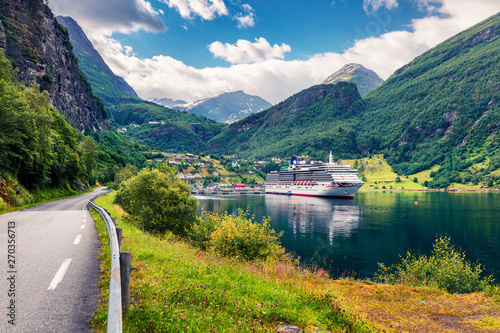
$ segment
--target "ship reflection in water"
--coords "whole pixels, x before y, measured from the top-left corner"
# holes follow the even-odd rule
[[[353,243],[362,224],[363,218],[362,209],[355,200],[347,199],[335,199],[311,197],[265,195],[266,212],[271,218],[271,224],[275,230],[284,232],[281,242],[287,251],[299,257],[302,264],[308,265],[317,265],[328,270],[332,276],[359,274],[365,268],[358,266],[359,260],[357,251],[353,251]]]
[[[288,221],[288,225],[291,233],[295,236],[299,234],[319,234],[326,235],[327,241],[332,246],[335,237],[349,237],[355,230],[359,228],[361,219],[360,208],[355,201],[348,199],[331,199],[315,197],[281,196],[275,195],[266,195],[265,202],[267,212],[273,221]]]
[[[378,268],[377,263],[383,263],[387,266],[401,262],[400,256],[408,252],[430,254],[436,236],[448,235],[455,246],[462,249],[473,263],[477,261],[486,266],[486,274],[493,274],[497,280],[500,276],[500,248],[497,243],[500,232],[500,195],[493,193],[462,193],[452,194],[441,192],[380,192],[378,193],[358,193],[355,199],[338,199],[267,194],[263,195],[241,195],[210,197],[199,201],[200,209],[215,212],[237,213],[238,209],[248,210],[258,222],[264,217],[270,217],[273,229],[284,234],[280,240],[286,251],[300,257],[303,264],[318,263],[320,267],[328,270],[332,276],[351,274],[361,278],[372,277]]]

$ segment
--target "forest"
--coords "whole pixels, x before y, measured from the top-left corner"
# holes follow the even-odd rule
[[[80,180],[84,184],[94,184],[98,181],[102,183],[113,181],[116,173],[128,165],[145,166],[147,160],[140,152],[141,147],[130,139],[124,138],[112,132],[95,133],[89,130],[87,135],[76,131],[66,118],[50,105],[47,91],[41,91],[39,84],[28,88],[18,83],[16,71],[0,49],[0,147],[0,177],[18,183],[29,190],[37,190],[50,187],[73,186],[75,180]]]

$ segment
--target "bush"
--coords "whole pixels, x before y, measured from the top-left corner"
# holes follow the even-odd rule
[[[406,258],[402,258],[402,263],[390,267],[386,267],[379,263],[379,269],[374,278],[379,282],[392,283],[401,283],[413,286],[427,286],[446,291],[450,293],[468,293],[477,291],[481,291],[490,286],[493,281],[492,275],[482,278],[483,268],[481,264],[472,264],[465,259],[464,253],[457,250],[450,244],[450,238],[446,237],[440,237],[434,242],[432,256],[421,255],[417,257],[408,252]]]
[[[204,250],[208,250],[211,235],[216,228],[220,227],[221,223],[224,218],[230,218],[230,216],[226,213],[218,215],[220,214],[211,213],[203,211],[201,215],[193,226],[189,233],[189,237],[194,245]]]
[[[233,257],[244,260],[252,260],[259,259],[276,258],[283,254],[284,250],[281,246],[278,238],[281,237],[282,233],[277,234],[271,227],[269,223],[269,219],[263,219],[261,223],[256,222],[254,216],[250,217],[249,212],[238,209],[238,215],[230,215],[226,213],[218,214],[204,212],[190,233],[192,241],[203,249],[207,249],[216,253],[222,256]]]
[[[197,201],[190,193],[189,187],[176,176],[176,172],[171,168],[165,165],[158,169],[141,171],[138,175],[122,183],[115,199],[115,203],[121,206],[128,215],[127,220],[141,229],[152,234],[162,234],[169,230],[178,235],[184,236],[196,221]]]

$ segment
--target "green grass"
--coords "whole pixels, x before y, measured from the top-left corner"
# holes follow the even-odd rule
[[[351,313],[350,309],[340,306],[329,292],[318,292],[314,286],[315,276],[307,271],[299,272],[296,266],[273,262],[243,262],[220,257],[198,250],[186,242],[170,235],[160,238],[146,234],[122,221],[120,209],[112,204],[114,193],[96,199],[97,204],[107,209],[117,220],[117,225],[123,229],[124,237],[122,251],[132,252],[132,267],[138,268],[131,275],[131,307],[124,312],[124,332],[169,332],[177,330],[187,332],[262,332],[273,332],[279,324],[286,322],[300,327],[310,333],[315,326],[335,332],[367,332],[374,327],[364,323]],[[103,222],[93,214],[102,244],[100,258],[103,262],[102,266],[101,293],[99,308],[93,319],[94,332],[104,332],[106,324],[107,300],[109,273],[109,251],[106,230]]]
[[[374,155],[370,158],[365,158],[354,160],[343,160],[339,162],[343,164],[348,164],[354,167],[357,160],[358,164],[356,168],[360,172],[358,173],[364,175],[366,179],[366,182],[360,190],[360,192],[365,192],[373,190],[395,189],[416,190],[424,189],[424,187],[419,184],[412,181],[415,176],[408,176],[408,178],[401,176],[400,177],[401,182],[396,182],[397,174],[393,171],[392,167],[388,164],[383,155]]]
[[[266,181],[257,175],[256,174],[248,175],[244,174],[246,175],[240,175],[237,177],[226,177],[221,179],[223,179],[227,182],[231,183],[247,183],[252,180],[253,180],[256,182],[262,182]]]
[[[286,322],[298,326],[307,332],[314,332],[316,326],[333,332],[408,332],[427,332],[446,333],[462,330],[477,332],[491,332],[498,328],[500,310],[497,285],[484,293],[474,293],[462,295],[452,294],[427,287],[416,287],[404,284],[386,285],[350,279],[331,280],[322,269],[313,273],[295,265],[282,262],[244,262],[221,258],[196,249],[186,242],[172,236],[160,238],[145,234],[123,222],[120,207],[112,205],[114,193],[97,199],[98,204],[109,210],[112,216],[117,217],[117,225],[124,230],[123,251],[132,252],[132,267],[136,268],[131,275],[131,306],[124,313],[124,332],[176,332],[175,327],[181,332],[276,332],[276,324]],[[108,235],[103,221],[93,214],[101,242],[100,256],[101,272],[99,305],[92,321],[92,332],[106,332],[106,326],[110,262]]]

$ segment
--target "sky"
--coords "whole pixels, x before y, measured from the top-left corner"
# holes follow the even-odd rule
[[[49,0],[49,6],[56,15],[70,16],[78,22],[94,46],[114,73],[124,78],[142,99],[155,98],[181,99],[190,102],[232,91],[242,90],[248,94],[258,95],[274,105],[298,92],[322,81],[348,63],[358,63],[376,72],[381,78],[386,79],[395,71],[425,51],[500,11],[500,0],[148,0]]]

